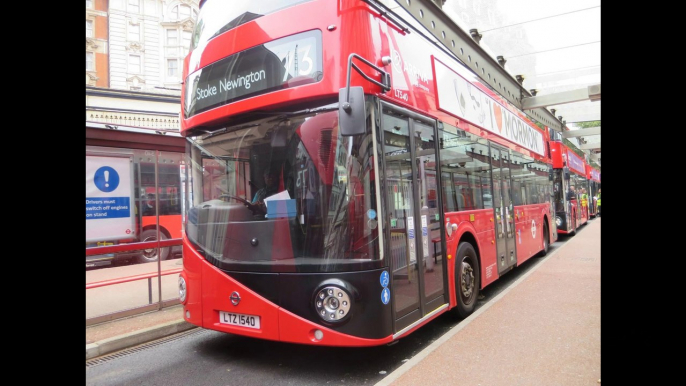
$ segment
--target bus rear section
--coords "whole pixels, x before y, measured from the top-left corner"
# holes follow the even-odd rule
[[[588,182],[589,219],[596,217],[598,210],[598,194],[600,187],[600,171],[588,163],[586,166],[586,178]]]
[[[588,221],[589,217],[589,185],[586,176],[586,165],[583,159],[558,139],[550,140],[551,155],[553,166],[553,172],[555,212],[555,217],[558,233],[572,236],[576,234],[577,229]]]

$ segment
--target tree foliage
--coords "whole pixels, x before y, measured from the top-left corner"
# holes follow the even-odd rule
[[[601,121],[586,121],[582,122],[576,122],[575,125],[580,128],[584,128],[599,127],[601,126]]]

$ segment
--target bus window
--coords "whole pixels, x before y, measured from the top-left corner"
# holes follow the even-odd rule
[[[445,196],[444,206],[445,210],[456,210],[461,211],[479,209],[486,207],[492,207],[492,200],[490,196],[490,179],[488,159],[488,148],[479,142],[477,137],[458,129],[452,125],[444,123],[443,130],[439,131],[443,191]]]

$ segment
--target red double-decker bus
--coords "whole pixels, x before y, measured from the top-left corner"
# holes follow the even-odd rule
[[[598,191],[600,188],[600,171],[589,164],[586,164],[586,176],[588,183],[589,210],[589,218],[595,218],[597,214],[597,199]]]
[[[187,138],[188,202],[183,241],[183,270],[178,281],[186,321],[203,328],[269,340],[325,346],[371,346],[393,343],[447,311],[462,319],[472,313],[481,290],[535,255],[545,255],[557,236],[554,220],[552,163],[547,149],[548,135],[450,54],[415,30],[404,27],[367,2],[325,0],[264,2],[208,0],[202,3],[189,54],[183,65],[181,132]]]
[[[555,209],[555,221],[559,233],[572,236],[576,234],[577,229],[588,221],[589,217],[588,182],[586,178],[586,162],[570,148],[557,139],[549,141],[553,166],[554,197]]]

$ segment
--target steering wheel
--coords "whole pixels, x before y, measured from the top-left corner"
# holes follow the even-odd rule
[[[254,204],[240,197],[235,196],[227,194],[222,194],[217,198],[223,201],[228,202],[231,198],[243,204],[255,214],[267,214],[263,207]]]

